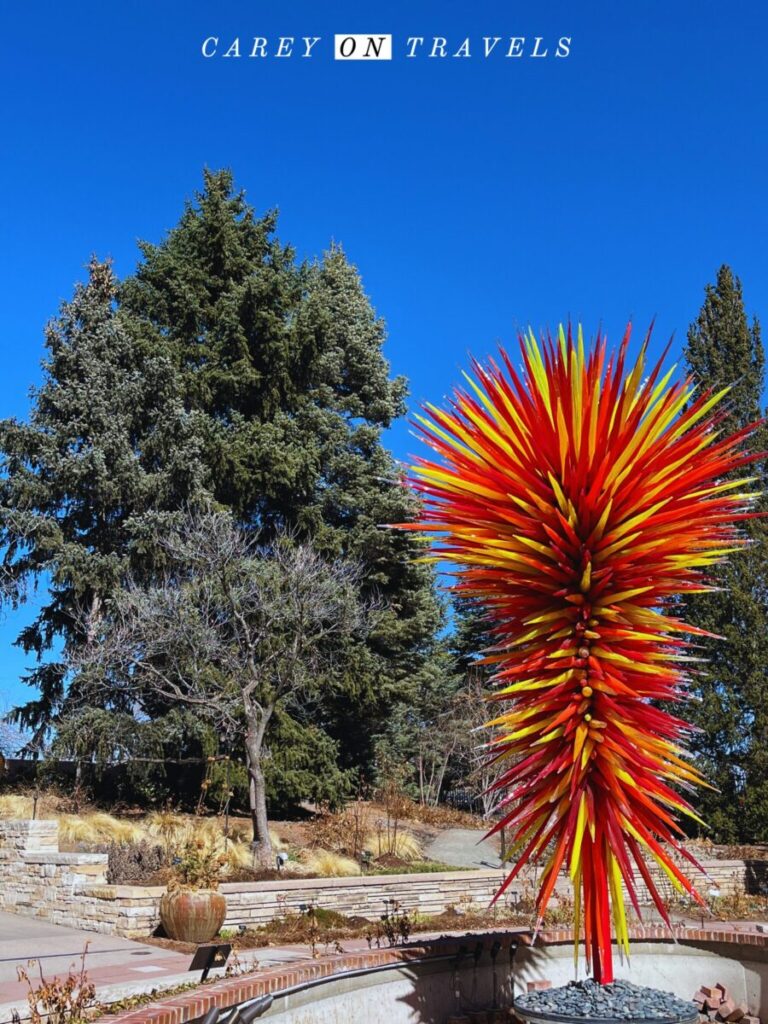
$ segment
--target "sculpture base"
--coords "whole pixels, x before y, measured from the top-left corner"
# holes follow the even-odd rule
[[[666,992],[620,980],[604,985],[588,979],[557,988],[531,992],[516,998],[514,1009],[517,1016],[527,1024],[629,1024],[698,1024],[698,1010],[695,1004]]]

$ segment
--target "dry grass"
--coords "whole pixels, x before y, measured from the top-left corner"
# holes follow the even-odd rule
[[[111,843],[130,843],[139,841],[146,836],[143,830],[137,823],[114,817],[102,811],[84,815],[58,814],[60,840],[66,844],[101,845]]]
[[[100,845],[113,842],[124,843],[137,842],[146,835],[145,830],[137,823],[102,812],[93,812],[76,815],[62,812],[61,807],[63,801],[54,796],[41,795],[35,808],[33,796],[21,794],[5,794],[0,797],[0,819],[31,818],[34,814],[37,819],[58,820],[61,841],[66,844]]]
[[[288,943],[306,945],[313,951],[333,951],[337,942],[356,938],[367,939],[370,946],[382,947],[392,945],[377,915],[373,920],[350,916],[316,907],[314,915],[289,913],[255,929],[233,934],[227,932],[226,939],[237,949],[251,949]],[[525,930],[534,926],[534,917],[531,908],[521,909],[498,908],[494,910],[449,908],[441,914],[435,915],[408,914],[412,940],[422,933],[465,933],[470,930],[495,935],[498,930]],[[175,942],[164,938],[151,937],[142,941],[158,947],[191,954],[195,952],[195,945]]]
[[[395,857],[400,860],[407,863],[423,859],[423,852],[422,847],[415,835],[409,831],[400,828],[396,832],[382,828],[368,836],[364,844],[364,849],[372,854],[374,858],[385,856]]]
[[[488,823],[481,815],[461,810],[445,805],[432,806],[411,802],[405,817],[410,821],[438,828],[451,828],[456,827],[474,829],[488,828]]]
[[[32,818],[35,811],[34,796],[29,794],[2,794],[0,798],[0,819],[17,819]],[[37,801],[36,818],[54,818],[59,816],[62,801],[57,796],[45,794],[40,796]]]
[[[101,811],[91,811],[78,814],[62,813],[62,804],[66,807],[66,802],[54,796],[45,795],[38,799],[36,810],[37,819],[58,820],[60,840],[63,846],[102,846],[114,843],[122,844],[137,843],[145,839],[172,851],[192,838],[200,837],[210,844],[222,841],[224,836],[224,822],[222,818],[178,814],[168,811],[154,811],[140,819],[119,818]],[[251,825],[249,819],[230,818],[229,829],[228,860],[234,869],[252,867],[253,857],[250,849]],[[35,809],[32,796],[23,794],[0,794],[0,819],[31,818]],[[285,850],[285,843],[275,831],[269,830],[274,851]]]
[[[327,850],[314,848],[301,851],[299,855],[298,864],[302,865],[306,873],[313,874],[323,877],[345,877],[359,875],[361,871],[359,864],[350,858]],[[291,862],[290,869],[294,869],[295,865]]]
[[[389,858],[406,864],[423,860],[422,845],[411,829],[400,826],[397,831],[371,819],[374,806],[358,802],[342,814],[322,816],[315,827],[288,828],[289,841],[277,831],[269,830],[274,852],[290,852],[291,859],[284,869],[286,875],[310,875],[330,877],[356,876],[360,874],[359,851],[365,849],[375,858]],[[151,812],[142,817],[119,817],[91,808],[74,814],[72,802],[52,791],[38,796],[35,814],[38,819],[58,819],[62,849],[103,848],[112,844],[136,844],[144,841],[162,847],[170,857],[185,843],[194,838],[203,838],[207,844],[221,845],[223,852],[224,820],[220,817],[201,817],[164,810]],[[229,839],[226,852],[226,873],[232,876],[243,875],[255,869],[251,847],[251,822],[247,817],[229,818]],[[0,818],[32,818],[34,796],[29,793],[0,794]]]
[[[230,870],[245,870],[258,868],[254,861],[254,854],[249,841],[230,839],[227,844],[226,857],[227,865]],[[273,850],[278,851],[282,850],[283,846],[274,834],[270,831],[270,836],[273,841]]]
[[[145,832],[139,823],[126,819],[117,818],[104,812],[94,812],[85,818],[104,840],[122,843],[138,842],[145,837]]]
[[[254,865],[253,851],[247,843],[235,841],[230,841],[227,845],[226,855],[227,867],[231,870],[246,870],[252,868]]]
[[[192,815],[184,815],[166,811],[149,813],[140,823],[145,832],[150,836],[168,845],[175,845],[193,836],[200,836],[209,841],[223,839],[225,826],[224,819],[220,817],[200,817]],[[229,836],[230,844],[247,846],[251,842],[252,828],[250,820],[242,818],[231,818],[229,822]],[[270,829],[270,837],[273,848],[277,851],[285,849],[285,843],[275,831]]]

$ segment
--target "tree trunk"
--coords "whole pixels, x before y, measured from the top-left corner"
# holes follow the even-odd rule
[[[78,756],[76,763],[74,790],[73,794],[75,814],[79,814],[80,810],[80,803],[82,792],[82,777],[83,773],[82,766],[82,761]]]
[[[269,717],[268,713],[248,722],[245,739],[249,780],[249,804],[253,831],[252,848],[254,852],[254,861],[264,867],[273,867],[273,851],[269,833],[266,798],[266,787],[262,764],[263,739]]]

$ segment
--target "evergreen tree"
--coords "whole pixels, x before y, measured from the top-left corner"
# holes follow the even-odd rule
[[[338,246],[331,249],[318,264],[297,264],[294,252],[275,237],[275,214],[257,218],[242,194],[234,191],[230,172],[205,172],[204,188],[160,245],[142,245],[143,262],[121,289],[121,306],[138,325],[147,343],[168,352],[178,368],[187,405],[205,418],[202,440],[215,498],[267,539],[275,529],[294,529],[324,555],[352,557],[365,565],[368,594],[381,604],[368,646],[349,651],[341,684],[317,711],[324,727],[339,743],[344,768],[371,762],[371,739],[432,651],[432,639],[442,620],[430,568],[415,561],[419,543],[403,532],[382,529],[382,524],[411,520],[416,510],[413,496],[398,484],[398,468],[381,441],[382,431],[404,412],[405,379],[392,377],[382,350],[386,335],[383,322],[375,315],[358,275]]]
[[[490,651],[494,644],[493,625],[488,619],[488,614],[476,600],[467,596],[456,595],[453,600],[454,622],[454,631],[452,641],[452,648],[457,665],[457,669],[465,675],[471,674],[485,687],[493,673],[493,664],[483,664],[482,660]]]
[[[442,617],[430,568],[415,561],[420,549],[412,535],[381,526],[414,518],[415,498],[398,483],[399,469],[382,442],[382,433],[404,410],[405,380],[392,377],[382,349],[386,336],[355,271],[338,246],[313,265],[297,263],[293,250],[277,240],[275,213],[257,218],[226,172],[206,172],[203,190],[187,205],[177,226],[157,245],[143,243],[137,272],[118,286],[107,267],[93,263],[90,278],[47,331],[49,357],[29,422],[7,421],[0,425],[2,535],[11,596],[16,582],[51,577],[51,597],[36,621],[19,637],[22,645],[42,659],[28,680],[41,694],[18,713],[21,720],[43,730],[84,696],[76,683],[66,691],[66,655],[85,640],[77,624],[80,610],[104,606],[129,569],[135,579],[148,578],[155,564],[158,520],[171,517],[190,502],[208,495],[265,541],[286,528],[328,557],[350,556],[366,567],[366,595],[379,603],[367,643],[351,645],[336,685],[317,706],[312,722],[338,745],[342,770],[372,764],[372,739],[430,659]],[[157,706],[157,719],[170,709]]]
[[[707,662],[693,677],[692,689],[699,702],[689,704],[687,714],[701,731],[693,734],[691,746],[709,780],[718,791],[701,793],[702,814],[716,838],[725,841],[765,841],[768,837],[768,590],[768,537],[764,519],[755,519],[743,524],[752,546],[712,570],[719,591],[691,596],[686,600],[682,618],[725,639],[702,641],[700,654]],[[685,354],[688,367],[703,388],[731,387],[721,431],[728,434],[760,419],[764,377],[764,354],[757,319],[749,324],[744,308],[741,285],[728,266],[720,267],[715,285],[707,285],[703,307],[689,330]],[[754,452],[768,450],[768,428],[761,424],[749,441]],[[741,471],[741,476],[757,475],[768,484],[766,465],[760,462]],[[768,507],[763,497],[761,512]]]
[[[81,622],[84,612],[98,618],[130,565],[135,571],[151,557],[137,538],[143,515],[175,507],[203,489],[203,472],[192,422],[175,390],[175,373],[168,359],[143,347],[115,307],[116,282],[109,264],[91,260],[88,280],[47,327],[43,385],[33,393],[33,408],[28,424],[11,418],[0,422],[0,535],[5,573],[18,585],[17,601],[25,583],[48,582],[48,596],[33,622],[23,629],[16,642],[38,662],[25,679],[39,694],[15,712],[15,719],[34,730],[36,747],[65,708],[66,652],[83,640]]]

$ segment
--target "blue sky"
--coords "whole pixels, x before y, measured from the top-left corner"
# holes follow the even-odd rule
[[[706,285],[725,261],[742,277],[748,309],[768,322],[768,209],[766,7],[757,0],[653,0],[631,5],[608,0],[489,2],[267,2],[256,0],[35,3],[3,4],[2,121],[2,392],[0,415],[26,415],[29,386],[39,379],[43,324],[70,293],[91,253],[112,257],[121,275],[135,266],[137,238],[157,240],[177,221],[184,199],[199,186],[202,167],[230,166],[256,209],[280,208],[280,235],[308,258],[339,240],[362,272],[367,289],[390,330],[387,353],[395,372],[409,376],[413,400],[439,399],[455,381],[469,351],[482,355],[529,323],[537,328],[571,316],[592,332],[600,321],[615,339],[630,316],[641,330],[655,314],[659,344],[674,333],[678,352]],[[279,36],[321,36],[312,60],[202,59],[199,47],[206,36],[246,41],[265,35],[273,47]],[[396,57],[376,64],[333,62],[328,50],[333,33],[393,33]],[[25,659],[10,644],[27,611],[0,620],[0,711],[26,696],[17,679]],[[471,58],[404,58],[405,37],[439,35],[457,48],[469,35]],[[569,59],[504,59],[500,49],[511,35],[554,47],[562,35],[572,39]],[[399,457],[412,448],[406,425],[394,427],[388,441]],[[484,35],[504,37],[489,59],[481,57]]]

